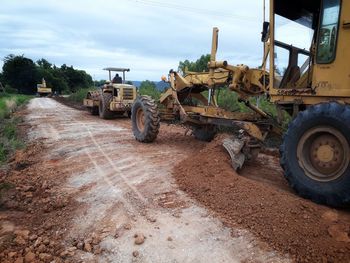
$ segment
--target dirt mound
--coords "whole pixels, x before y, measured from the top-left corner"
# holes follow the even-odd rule
[[[13,158],[7,170],[0,170],[0,262],[39,262],[50,262],[54,260],[61,263],[63,258],[60,254],[64,252],[61,241],[65,231],[62,227],[68,220],[72,213],[72,201],[69,197],[60,195],[55,189],[59,188],[65,177],[63,173],[54,169],[53,163],[45,167],[39,161],[41,155],[45,153],[44,146],[38,142],[27,146],[26,150],[17,152]]]
[[[286,183],[280,171],[275,166],[278,161],[277,157],[262,155],[240,172],[241,177],[231,169],[229,156],[221,145],[222,136],[220,136],[207,145],[195,155],[189,157],[177,165],[173,171],[180,188],[217,214],[227,226],[234,228],[240,226],[248,230],[261,240],[267,242],[273,248],[283,253],[288,253],[298,262],[349,262],[350,254],[349,230],[350,224],[350,213],[321,206],[300,198],[290,191],[286,190]],[[261,180],[250,179],[247,172],[261,176]],[[273,158],[275,165],[270,166]],[[275,184],[269,185],[273,180]]]

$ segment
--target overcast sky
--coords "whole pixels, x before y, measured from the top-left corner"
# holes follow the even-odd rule
[[[170,68],[176,69],[179,61],[187,59],[194,60],[203,54],[210,53],[212,28],[216,26],[220,28],[218,58],[227,60],[233,64],[243,63],[252,66],[257,66],[261,63],[262,51],[262,45],[260,41],[260,35],[263,16],[263,0],[221,0],[217,1],[185,0],[172,1],[168,0],[101,0],[97,1],[87,0],[50,0],[42,1],[2,0],[0,11],[0,57],[4,58],[8,54],[23,55],[36,61],[42,57],[59,66],[64,63],[86,71],[95,79],[106,79],[108,74],[101,69],[108,66],[130,68],[131,72],[126,77],[130,80],[159,80],[161,75],[167,74]]]

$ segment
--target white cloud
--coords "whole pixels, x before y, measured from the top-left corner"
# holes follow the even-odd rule
[[[210,53],[212,27],[218,26],[220,30],[218,58],[226,59],[233,64],[244,63],[254,67],[261,63],[262,51],[262,46],[260,42],[260,35],[262,20],[262,0],[254,0],[242,2],[238,0],[204,1],[194,0],[190,1],[180,0],[175,2],[168,0],[121,0],[85,1],[79,0],[43,1],[35,0],[29,1],[11,0],[3,0],[0,12],[0,33],[3,39],[0,43],[0,58],[12,53],[23,54],[35,61],[43,57],[59,66],[64,63],[85,70],[97,79],[106,78],[106,73],[101,69],[107,66],[128,67],[132,70],[128,75],[128,79],[139,80],[147,79],[158,80],[161,75],[168,72],[172,68],[176,68],[180,60],[188,59],[193,60],[206,53]]]

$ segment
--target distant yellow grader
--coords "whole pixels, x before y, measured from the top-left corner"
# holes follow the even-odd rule
[[[44,78],[42,78],[42,83],[38,84],[37,85],[37,95],[41,97],[51,96],[52,94],[52,89],[46,86],[46,82]]]
[[[209,72],[188,72],[183,76],[174,71],[170,71],[168,78],[162,78],[169,83],[169,89],[160,97],[159,104],[147,96],[139,96],[132,107],[132,122],[134,136],[138,141],[148,143],[156,139],[161,121],[177,121],[192,128],[196,138],[209,141],[214,137],[218,126],[228,126],[238,131],[234,139],[224,141],[224,145],[230,154],[234,169],[240,169],[245,161],[256,157],[270,131],[281,134],[283,131],[272,117],[250,102],[249,98],[264,95],[277,105],[280,119],[283,111],[288,112],[293,119],[283,137],[283,142],[280,148],[280,160],[286,179],[299,195],[317,202],[335,206],[342,206],[350,203],[350,50],[350,0],[298,0],[292,1],[270,0],[270,9],[269,22],[263,22],[262,41],[264,45],[264,56],[261,68],[252,69],[245,65],[232,65],[225,61],[216,61],[218,42],[218,29],[214,27]],[[313,33],[309,51],[277,40],[275,23],[276,15],[309,29]],[[226,88],[238,94],[239,100],[251,109],[251,113],[231,112],[218,107],[216,95],[219,88]],[[286,54],[287,63],[283,72],[276,67],[278,52],[282,49]]]

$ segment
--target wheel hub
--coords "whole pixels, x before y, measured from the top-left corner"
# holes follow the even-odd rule
[[[328,145],[323,145],[319,147],[318,147],[316,151],[317,151],[317,159],[321,161],[322,162],[329,162],[333,160],[334,156],[334,149]]]
[[[304,134],[299,142],[297,151],[299,163],[304,170],[306,175],[313,179],[320,181],[330,181],[339,178],[345,171],[349,164],[349,144],[343,135],[337,130],[331,127],[319,127],[310,130]]]
[[[136,120],[137,126],[140,131],[140,132],[144,132],[143,131],[145,127],[145,119],[144,112],[142,108],[139,108],[137,111],[136,116]]]
[[[311,160],[312,164],[320,173],[329,175],[335,172],[339,169],[342,164],[342,160],[341,157],[344,153],[343,149],[339,141],[335,135],[326,134],[320,135],[312,142],[310,151],[311,155]]]

